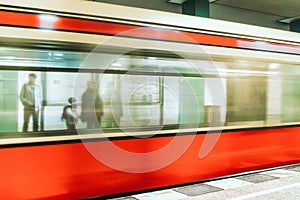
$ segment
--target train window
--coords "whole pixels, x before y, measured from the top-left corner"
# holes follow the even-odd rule
[[[16,133],[37,131],[64,134],[74,127],[67,123],[64,114],[65,106],[72,104],[75,113],[76,129],[93,128],[83,116],[84,95],[92,83],[99,108],[96,113],[103,129],[110,131],[117,131],[121,128],[137,127],[142,128],[163,127],[167,129],[174,129],[181,125],[188,127],[208,127],[212,121],[212,115],[218,122],[226,121],[226,126],[239,125],[247,127],[256,124],[262,125],[286,122],[295,122],[300,120],[300,109],[299,105],[300,94],[296,87],[300,84],[297,78],[299,71],[295,66],[265,61],[229,58],[225,56],[216,58],[212,61],[194,58],[188,61],[175,54],[152,50],[143,50],[118,56],[106,51],[90,55],[86,52],[73,51],[12,48],[2,47],[0,61],[0,133]],[[225,94],[224,98],[216,98],[213,94],[216,90]],[[36,87],[28,84],[33,75]],[[88,63],[87,58],[93,61]],[[221,82],[221,88],[217,87]],[[40,93],[40,97],[34,96]],[[34,114],[38,110],[38,115]]]
[[[16,119],[18,119],[18,105],[16,99],[18,99],[18,92],[17,88],[18,78],[18,73],[15,71],[5,71],[1,70],[0,73],[0,122],[1,132],[17,132],[18,122]]]
[[[231,124],[236,122],[249,121],[260,121],[264,123],[266,115],[266,91],[267,87],[266,82],[266,78],[260,77],[242,76],[244,77],[232,77],[227,80],[227,112],[226,121]]]
[[[190,69],[184,60],[176,57],[157,57],[149,55],[126,55],[121,57],[115,62],[111,63],[108,67],[99,62],[97,67],[84,63],[87,56],[86,52],[78,52],[9,48],[1,50],[1,80],[0,84],[1,90],[1,133],[64,130],[68,128],[64,120],[62,120],[64,108],[71,97],[76,101],[77,109],[76,128],[82,129],[87,128],[87,122],[81,118],[83,95],[87,88],[88,81],[92,80],[96,83],[97,92],[102,100],[103,114],[100,125],[104,128],[156,126],[186,124],[204,123],[204,116],[198,113],[204,113],[204,83],[200,76]],[[105,70],[96,71],[100,66],[100,69],[107,67]],[[33,75],[34,83],[29,85]],[[105,54],[105,59],[113,55]],[[184,77],[187,73],[190,77]],[[190,101],[193,96],[194,101]],[[83,62],[85,66],[81,67]]]
[[[285,65],[281,67],[283,76],[281,80],[282,84],[282,86],[281,87],[277,87],[278,90],[282,91],[282,95],[281,102],[282,100],[281,113],[281,117],[283,122],[293,122],[300,121],[300,95],[299,86],[300,82],[298,77],[300,73],[299,67],[294,65]]]

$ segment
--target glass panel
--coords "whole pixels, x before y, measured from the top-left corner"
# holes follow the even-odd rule
[[[227,122],[250,121],[264,121],[266,112],[266,82],[265,78],[253,77],[243,77],[239,78],[237,77],[228,79],[227,84],[227,115],[226,120]]]
[[[160,76],[149,76],[127,75],[121,75],[119,81],[120,92],[116,90],[116,93],[111,94],[117,100],[112,105],[112,109],[114,117],[119,116],[118,113],[122,113],[121,124],[122,127],[140,126],[159,125],[160,123],[160,98]],[[121,111],[118,101],[121,101],[123,106]],[[120,94],[120,98],[117,98],[119,94]]]
[[[1,130],[0,132],[16,132],[17,130],[17,121],[18,111],[17,113],[18,107],[18,100],[17,79],[17,72],[11,71],[0,71],[0,126]]]
[[[66,68],[79,68],[87,53],[71,52],[62,51],[54,50],[36,50],[26,49],[10,48],[2,47],[0,50],[1,54],[0,55],[0,66],[7,66],[30,67],[45,67]]]
[[[283,70],[284,74],[282,81],[282,121],[285,122],[295,122],[300,120],[300,94],[299,87],[300,83],[299,78],[300,71],[298,66],[286,65],[282,67],[282,72]]]
[[[227,125],[237,125],[250,126],[258,122],[261,126],[284,122],[295,122],[300,120],[300,97],[298,76],[300,72],[297,65],[282,64],[275,62],[230,58],[220,56],[213,61],[201,60],[196,59],[187,61],[177,56],[163,52],[157,53],[153,57],[154,50],[148,55],[134,53],[121,56],[106,66],[109,60],[114,59],[116,55],[105,52],[101,52],[90,55],[84,52],[79,52],[9,48],[2,48],[0,50],[0,133],[7,133],[38,130],[48,132],[59,130],[74,129],[75,123],[77,129],[94,128],[98,125],[107,130],[114,128],[143,127],[154,127],[165,126],[165,128],[177,127],[181,125],[194,125],[202,127],[209,126],[213,113],[221,121],[226,119]],[[30,93],[25,95],[29,102],[34,102],[41,106],[30,104],[30,108],[21,102],[20,96],[25,83],[29,82],[31,72],[36,76],[35,83],[39,86],[27,88]],[[92,123],[85,115],[87,105],[91,105],[94,109],[93,114],[96,118]],[[99,55],[107,60],[97,62],[93,64],[86,62],[87,55],[97,60]],[[217,91],[227,95],[223,98],[218,98],[212,94]],[[93,93],[87,95],[92,83]],[[34,95],[41,93],[41,101]],[[70,117],[74,121],[71,123],[67,122]],[[83,102],[87,99],[92,99],[89,103]],[[37,108],[39,110],[38,115],[34,115]]]

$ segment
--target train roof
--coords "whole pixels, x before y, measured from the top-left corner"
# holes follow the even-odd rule
[[[101,17],[126,20],[138,23],[147,23],[174,27],[216,32],[223,34],[230,34],[248,37],[254,37],[263,38],[266,40],[280,40],[289,43],[299,43],[300,41],[299,33],[292,32],[268,28],[231,22],[213,19],[185,15],[159,11],[115,5],[104,3],[76,0],[53,0],[49,1],[43,0],[35,1],[37,0],[9,0],[11,1],[0,0],[1,6],[9,7],[15,9],[30,9],[43,12],[51,12],[74,15],[79,15],[82,17]]]

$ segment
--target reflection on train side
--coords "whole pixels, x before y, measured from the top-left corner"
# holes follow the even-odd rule
[[[31,50],[15,48],[1,48],[0,69],[0,132],[42,131],[67,129],[66,120],[63,113],[64,109],[69,103],[73,104],[75,122],[78,129],[89,128],[87,118],[83,117],[84,105],[92,106],[97,111],[93,112],[102,128],[156,126],[190,124],[195,124],[199,127],[206,127],[211,120],[211,113],[215,113],[219,121],[226,121],[225,125],[270,125],[285,122],[296,122],[300,120],[300,109],[299,105],[300,93],[298,89],[299,81],[298,76],[300,72],[299,68],[293,65],[284,63],[235,59],[223,57],[212,60],[194,60],[192,65],[184,59],[171,56],[155,57],[147,55],[125,55],[112,62],[107,70],[98,71],[90,67],[86,69],[81,66],[87,53],[69,52],[49,50]],[[221,81],[222,89],[225,95],[224,99],[213,99],[211,90],[215,90],[214,84]],[[89,87],[93,88],[92,95],[84,97],[89,92]],[[38,101],[37,92],[41,92],[40,107]],[[92,102],[86,103],[84,99],[88,99]],[[34,84],[30,82],[32,78],[34,78]],[[196,105],[192,103],[192,99],[196,101]],[[25,126],[29,118],[28,128]]]

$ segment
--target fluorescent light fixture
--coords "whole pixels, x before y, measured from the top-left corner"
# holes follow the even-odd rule
[[[54,53],[53,55],[56,56],[61,57],[65,54],[61,53]]]
[[[112,66],[119,67],[123,66],[122,65],[121,63],[112,63]]]
[[[157,60],[157,58],[155,57],[147,57],[148,60]]]
[[[270,63],[269,66],[270,69],[278,69],[279,68],[279,64],[275,63]]]
[[[2,58],[9,60],[13,60],[17,57],[13,56],[5,56]]]
[[[262,71],[247,70],[233,69],[218,69],[219,72],[233,73],[234,76],[235,74],[235,73],[240,75],[244,75],[242,74],[247,75],[251,74],[262,75],[273,75],[278,74],[278,72]],[[227,75],[231,75],[233,74],[229,74]]]

